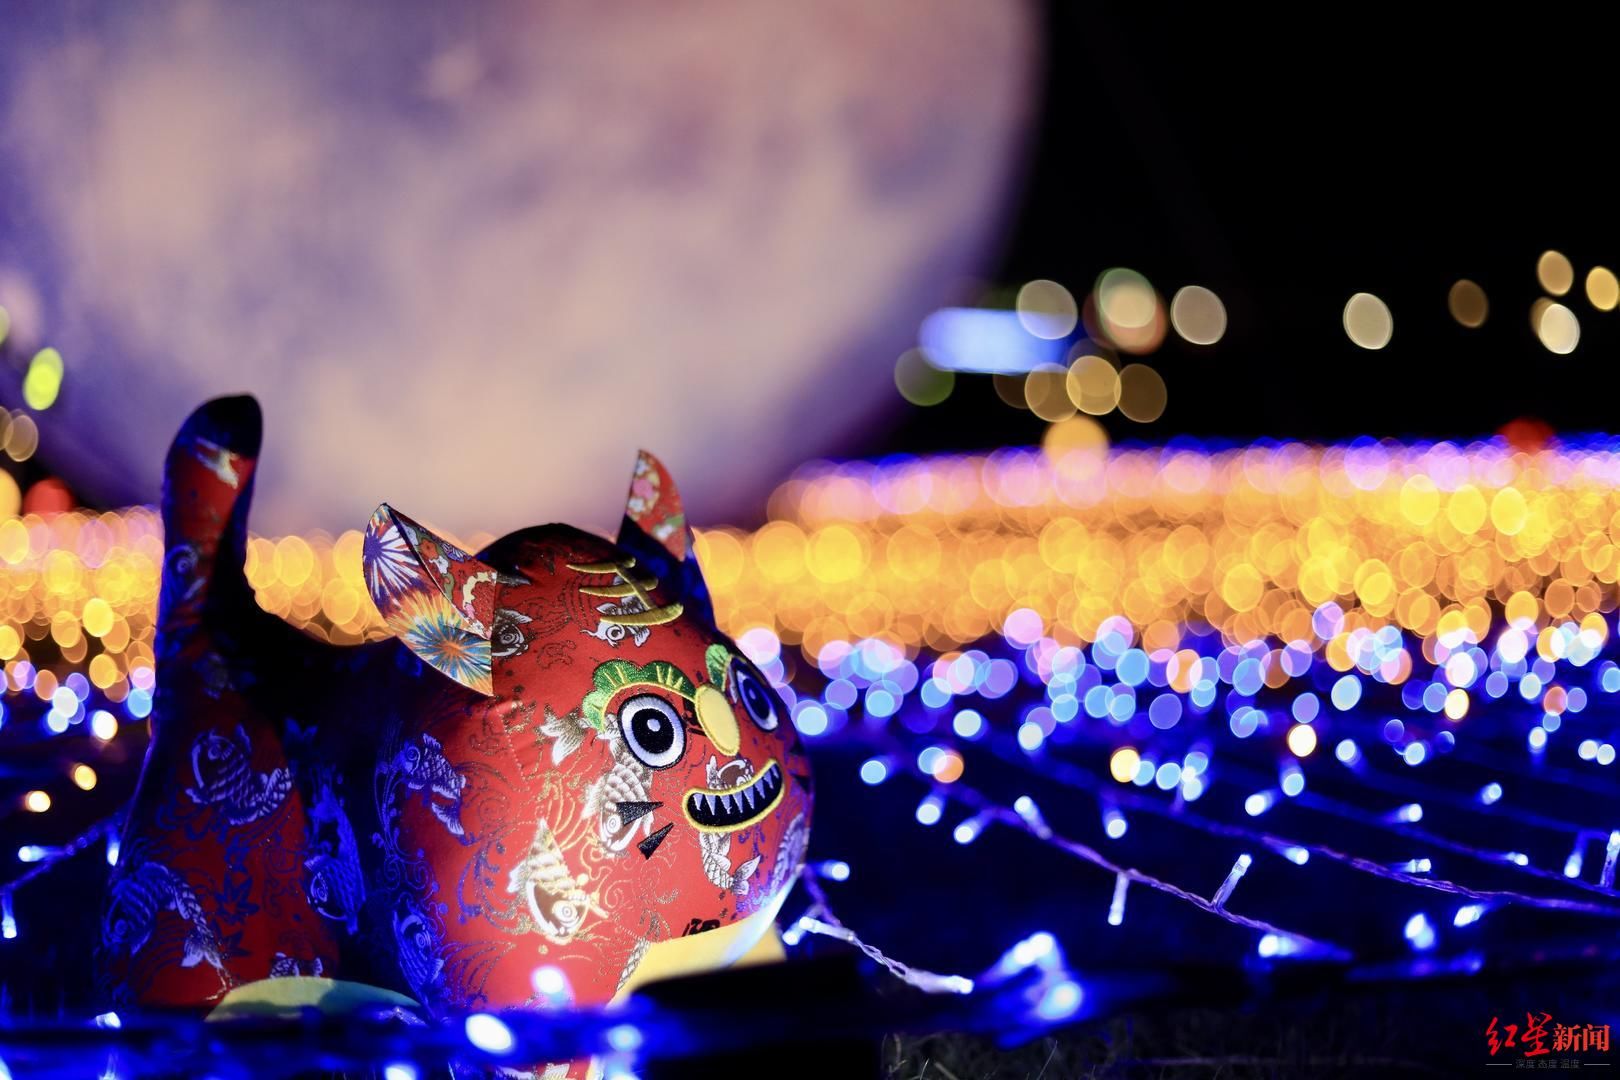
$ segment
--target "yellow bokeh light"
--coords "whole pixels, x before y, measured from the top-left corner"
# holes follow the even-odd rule
[[[1141,760],[1138,751],[1129,746],[1117,748],[1110,757],[1109,766],[1111,776],[1120,783],[1129,782],[1136,776]]]
[[[1598,647],[1607,642],[1609,635],[1608,623],[1602,614],[1598,612],[1588,612],[1580,621],[1580,632],[1584,634],[1591,634]]]
[[[89,662],[87,671],[91,683],[99,689],[104,690],[116,682],[119,675],[116,663],[109,654],[104,653],[94,656]]]
[[[1469,696],[1466,690],[1459,688],[1453,688],[1446,696],[1444,706],[1444,716],[1453,721],[1458,721],[1464,718],[1467,714],[1469,706]]]
[[[762,575],[769,581],[780,583],[793,582],[806,572],[806,538],[804,533],[794,522],[778,521],[765,524],[754,536],[751,547],[754,560]]]
[[[1490,505],[1490,520],[1499,533],[1510,536],[1518,534],[1524,528],[1528,513],[1528,506],[1524,497],[1517,489],[1510,486],[1499,489],[1492,498]]]
[[[1540,604],[1536,596],[1527,591],[1520,590],[1513,593],[1504,606],[1504,615],[1510,627],[1518,629],[1526,629],[1532,627],[1540,614]]]
[[[1049,460],[1060,462],[1076,451],[1096,455],[1099,460],[1108,447],[1108,439],[1105,429],[1095,420],[1086,416],[1076,416],[1051,425],[1047,429],[1042,441],[1042,451]]]
[[[1588,273],[1585,284],[1585,289],[1588,300],[1595,309],[1606,312],[1614,310],[1620,302],[1620,281],[1612,270],[1602,266],[1595,266]]]
[[[28,407],[37,411],[49,409],[56,401],[59,394],[64,373],[64,365],[59,352],[53,348],[45,348],[36,353],[32,359],[25,374],[22,386],[23,398]]]
[[[1093,416],[1104,416],[1118,406],[1121,398],[1121,384],[1119,372],[1108,360],[1099,356],[1087,354],[1076,358],[1069,368],[1066,380],[1066,389],[1071,402],[1080,412]]]
[[[47,669],[38,671],[35,676],[33,692],[41,701],[50,702],[59,686],[59,681],[55,672]]]
[[[1557,250],[1547,250],[1539,257],[1536,267],[1537,280],[1545,291],[1551,296],[1562,296],[1569,291],[1574,282],[1574,271],[1569,259]]]
[[[1126,330],[1140,330],[1149,326],[1153,321],[1157,306],[1157,300],[1153,288],[1146,278],[1138,272],[1123,268],[1115,268],[1104,272],[1098,279],[1095,290],[1099,315],[1111,326]]]
[[[24,797],[23,804],[26,810],[36,813],[43,813],[48,811],[52,804],[51,797],[44,790],[30,790]]]
[[[1303,758],[1308,756],[1317,748],[1318,738],[1313,727],[1307,724],[1296,724],[1288,733],[1286,741],[1290,751],[1298,757]]]
[[[361,598],[357,590],[340,577],[333,577],[325,582],[321,594],[321,610],[330,622],[337,625],[344,625],[350,623],[360,611]]]
[[[1555,354],[1566,355],[1573,352],[1579,344],[1580,336],[1579,320],[1573,311],[1563,304],[1541,301],[1533,310],[1532,320],[1538,337],[1544,347]]]
[[[1462,279],[1453,284],[1448,294],[1448,309],[1453,318],[1461,325],[1468,328],[1478,328],[1484,324],[1488,315],[1488,299],[1482,287],[1469,279]]]
[[[1156,349],[1163,340],[1167,324],[1164,307],[1158,295],[1146,278],[1136,271],[1115,267],[1099,276],[1094,292],[1095,309],[1103,334],[1122,350],[1136,354],[1146,354]]]
[[[992,383],[997,395],[1004,403],[1021,410],[1026,409],[1025,384],[1025,376],[1020,374],[994,373],[992,377]]]
[[[1148,423],[1158,420],[1163,414],[1167,405],[1167,388],[1163,379],[1156,370],[1143,364],[1129,364],[1119,372],[1120,396],[1119,411],[1128,418],[1139,423]]]
[[[94,769],[86,764],[76,764],[72,770],[71,777],[75,785],[82,790],[88,791],[94,789],[97,783],[97,775]]]
[[[1258,605],[1264,591],[1264,582],[1258,570],[1247,563],[1230,568],[1222,578],[1220,590],[1221,599],[1234,611],[1241,613],[1249,611]]]
[[[1347,302],[1343,312],[1343,325],[1347,335],[1353,343],[1365,349],[1376,350],[1384,348],[1393,336],[1393,321],[1391,313],[1384,301],[1372,294],[1363,292],[1354,294]]]
[[[1075,414],[1075,406],[1069,395],[1067,383],[1068,370],[1058,365],[1042,363],[1030,371],[1025,381],[1024,388],[1027,407],[1037,416],[1049,422],[1055,422],[1067,419]]]
[[[1073,295],[1067,288],[1054,281],[1039,279],[1027,283],[1020,288],[1015,301],[1016,316],[1026,331],[1039,338],[1053,340],[1064,338],[1075,329],[1079,318],[1079,308]]]
[[[728,589],[734,586],[743,573],[747,552],[735,533],[728,530],[711,529],[695,532],[695,552],[705,580],[712,589]]]
[[[273,564],[276,579],[289,588],[296,588],[304,584],[315,568],[314,554],[308,542],[299,536],[289,535],[277,542],[274,549]]]
[[[39,435],[37,426],[33,419],[26,414],[13,414],[10,419],[4,446],[5,453],[15,461],[20,462],[29,460],[38,448]]]
[[[1224,305],[1214,292],[1201,286],[1182,287],[1173,296],[1170,307],[1170,321],[1177,334],[1190,343],[1197,345],[1213,345],[1223,337],[1227,327],[1227,314]]]
[[[81,620],[85,632],[95,637],[100,638],[109,632],[114,624],[115,614],[110,604],[104,599],[98,596],[87,601],[82,609]]]
[[[121,617],[116,619],[113,626],[102,638],[102,646],[110,652],[117,653],[122,652],[128,645],[131,639],[131,633],[128,621]]]
[[[30,551],[30,539],[27,529],[21,521],[14,518],[0,524],[0,559],[14,566],[21,563],[28,558]]]
[[[1422,474],[1410,477],[1403,483],[1399,495],[1399,508],[1403,516],[1414,525],[1423,526],[1432,521],[1439,512],[1440,498],[1438,490],[1432,479]]]
[[[723,630],[734,634],[765,626],[813,661],[824,644],[877,635],[909,651],[962,649],[1003,627],[1009,612],[1028,607],[1041,614],[1046,633],[1064,645],[1090,643],[1110,618],[1146,650],[1166,656],[1165,682],[1184,693],[1209,673],[1210,659],[1184,647],[1181,628],[1206,625],[1226,643],[1318,641],[1312,612],[1330,600],[1339,606],[1336,631],[1318,649],[1332,671],[1356,669],[1354,636],[1395,624],[1412,638],[1376,675],[1394,686],[1414,676],[1413,661],[1436,663],[1437,649],[1498,642],[1493,616],[1513,627],[1503,647],[1558,661],[1574,648],[1576,626],[1585,649],[1609,639],[1604,617],[1620,587],[1620,488],[1591,482],[1620,460],[1620,452],[1594,446],[1518,451],[1495,439],[1465,446],[1378,444],[1358,450],[1288,444],[1218,450],[1110,448],[1090,417],[1073,417],[1049,426],[1040,449],[850,465],[816,464],[786,481],[768,501],[769,519],[756,530],[705,529],[696,540]],[[0,661],[8,664],[11,690],[48,698],[73,671],[117,702],[150,667],[164,547],[157,513],[139,508],[101,515],[80,509],[0,521]],[[262,607],[327,640],[350,644],[387,636],[360,574],[358,533],[337,537],[249,538],[247,574]],[[1286,674],[1275,660],[1264,667],[1268,687]]]
[[[16,480],[6,471],[0,468],[0,520],[11,519],[15,518],[20,511],[22,495]]]
[[[866,554],[859,536],[851,529],[843,525],[830,525],[812,534],[807,551],[807,564],[811,574],[823,582],[834,583],[852,580],[860,575],[866,565]]]
[[[1472,484],[1465,484],[1452,493],[1446,504],[1446,518],[1459,533],[1470,534],[1477,533],[1486,520],[1488,509],[1486,501],[1480,490]]]

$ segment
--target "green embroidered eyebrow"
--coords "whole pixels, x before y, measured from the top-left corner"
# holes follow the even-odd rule
[[[712,644],[705,650],[705,662],[710,684],[723,692],[728,690],[729,677],[733,656],[729,649],[719,644]]]
[[[581,711],[587,721],[600,733],[606,726],[606,706],[616,694],[625,689],[638,686],[656,687],[671,692],[689,702],[696,696],[696,687],[690,678],[675,665],[665,660],[654,660],[643,666],[638,666],[628,660],[614,659],[599,665],[593,674],[594,689],[586,695],[581,704]]]

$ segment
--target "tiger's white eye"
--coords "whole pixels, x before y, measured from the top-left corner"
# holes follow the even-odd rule
[[[650,768],[659,769],[670,767],[680,760],[686,750],[686,732],[684,724],[672,705],[661,696],[649,693],[634,696],[625,701],[619,712],[620,732],[627,746],[635,757]]]

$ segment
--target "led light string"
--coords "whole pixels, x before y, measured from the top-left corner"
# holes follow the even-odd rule
[[[1224,825],[1185,811],[1185,801],[1166,807],[1162,802],[1123,788],[1109,788],[1098,776],[1068,762],[1019,753],[1005,736],[993,736],[985,742],[998,758],[1019,768],[1092,794],[1104,803],[1111,801],[1199,827],[1211,833],[1281,845],[1335,859],[1330,850],[1233,825]],[[1480,848],[1440,836],[1397,817],[1393,819],[1309,790],[1291,798],[1298,805],[1357,822],[1361,825],[1416,839],[1491,865],[1507,865],[1517,872],[1603,894],[1611,891],[1607,887],[1582,881],[1578,873],[1562,875],[1510,858],[1513,853]],[[1514,820],[1575,836],[1577,848],[1586,837],[1606,837],[1610,831],[1557,820],[1515,809]],[[1223,772],[1247,776],[1251,783],[1264,783],[1263,775],[1243,764],[1224,763]],[[1426,787],[1406,788],[1403,792],[1434,802],[1437,792]],[[1455,808],[1478,812],[1477,800],[1442,800]],[[1519,903],[1541,906],[1537,898],[1519,894],[1505,894],[1519,896]],[[1367,772],[1358,771],[1355,778],[1367,786]],[[1364,859],[1368,866],[1381,865]]]
[[[1523,893],[1510,890],[1481,890],[1425,874],[1416,874],[1377,861],[1349,854],[1325,845],[1289,838],[1273,833],[1213,820],[1185,808],[1175,809],[1135,792],[1121,791],[1098,797],[1103,803],[1112,798],[1123,805],[1218,836],[1261,844],[1298,863],[1301,856],[1325,858],[1374,876],[1481,901],[1615,917],[1620,917],[1620,907]],[[1568,876],[1545,873],[1547,879],[1567,885],[1584,884]],[[1492,852],[1477,852],[1481,860],[1496,865],[1503,861]],[[1105,789],[1098,783],[1072,785],[1095,794]],[[1063,762],[1064,772],[1083,777],[1085,771]],[[1593,829],[1582,832],[1591,838],[1605,835]],[[1388,828],[1390,824],[1379,818],[1369,824]],[[1592,892],[1604,892],[1602,886],[1588,886]],[[1527,869],[1514,862],[1508,865],[1515,870]],[[1018,763],[1034,768],[1027,760]]]
[[[1438,805],[1470,813],[1477,813],[1500,802],[1502,796],[1495,793],[1492,783],[1500,790],[1500,783],[1490,782],[1471,795],[1439,789],[1433,786],[1404,781],[1396,774],[1373,769],[1354,769],[1355,778],[1362,787],[1409,800],[1421,799],[1423,805]],[[1510,811],[1515,822],[1570,836],[1592,831],[1593,827],[1550,816],[1520,805],[1514,805]],[[1485,768],[1472,753],[1466,752],[1461,743],[1453,753],[1454,757]],[[1558,780],[1550,773],[1536,778],[1543,783],[1557,784]],[[1497,770],[1495,775],[1505,775]]]
[[[1582,881],[1578,875],[1561,874],[1535,866],[1514,856],[1519,853],[1477,847],[1442,836],[1415,824],[1421,817],[1421,803],[1407,803],[1387,812],[1370,811],[1308,789],[1290,798],[1293,804],[1356,823],[1366,827],[1417,840],[1486,864],[1508,867],[1513,872],[1602,894],[1612,891],[1601,885]],[[1558,832],[1578,837],[1607,835],[1605,830],[1558,822],[1554,827]],[[1226,772],[1249,776],[1251,782],[1263,782],[1256,772],[1240,764],[1228,764],[1222,767]],[[1035,768],[1028,761],[1003,750],[998,756],[1026,768]],[[1144,809],[1155,805],[1150,798],[1133,804]],[[1316,851],[1310,845],[1292,844],[1305,850]],[[1427,800],[1431,795],[1425,790],[1416,793]],[[1165,816],[1179,820],[1177,813],[1167,811]],[[1520,902],[1530,903],[1533,898],[1526,898]],[[1525,825],[1535,823],[1524,818]]]
[[[1240,855],[1226,878],[1213,896],[1208,898],[1140,870],[1119,864],[1083,842],[1058,834],[1047,825],[1032,800],[1024,796],[1011,808],[999,804],[970,787],[956,786],[950,790],[949,797],[974,811],[968,822],[976,822],[969,833],[957,832],[958,841],[975,839],[985,824],[1001,824],[1023,831],[1058,850],[1116,875],[1116,879],[1141,884],[1172,896],[1236,925],[1288,938],[1325,956],[1348,960],[1351,954],[1344,948],[1227,909],[1225,905],[1252,861],[1252,856],[1246,853]],[[1122,891],[1116,891],[1116,899],[1123,910]]]
[[[28,845],[19,850],[19,860],[32,865],[20,875],[0,887],[0,938],[9,940],[19,937],[19,927],[15,917],[13,896],[18,889],[43,877],[59,865],[98,843],[104,843],[108,864],[115,864],[118,856],[118,837],[121,826],[122,814],[115,814],[98,822],[66,844],[55,846]]]
[[[842,941],[853,946],[903,982],[929,993],[971,994],[975,988],[974,980],[958,975],[942,975],[910,966],[888,956],[862,939],[842,923],[832,911],[814,867],[807,867],[801,880],[812,901],[805,911],[783,934],[784,944],[795,947],[807,932]]]
[[[1372,875],[1476,900],[1607,916],[1620,915],[1620,907],[1539,896],[1508,890],[1479,890],[1453,882],[1414,873],[1318,844],[1312,844],[1241,826],[1214,821],[1186,809],[1185,802],[1172,807],[1127,789],[1109,790],[1098,776],[1070,763],[1014,751],[1006,736],[993,736],[984,742],[997,756],[1019,768],[1094,795],[1105,813],[1111,801],[1216,835],[1264,845],[1288,857],[1301,852],[1330,859]],[[1418,829],[1397,819],[1390,820],[1311,792],[1295,799],[1341,816],[1354,817],[1359,823],[1423,840],[1492,865],[1504,865],[1519,872],[1606,895],[1613,891],[1607,884],[1589,884],[1570,874],[1562,876],[1508,859],[1505,853],[1476,848]],[[1557,829],[1577,834],[1577,849],[1582,839],[1609,836],[1602,830],[1558,823]],[[956,785],[931,785],[935,797],[952,797]],[[910,771],[930,782],[934,778],[914,768]],[[1243,766],[1225,766],[1228,771],[1242,770]]]

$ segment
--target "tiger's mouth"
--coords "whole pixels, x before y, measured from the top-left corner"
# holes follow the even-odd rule
[[[682,806],[688,821],[701,831],[723,833],[737,831],[759,820],[774,810],[781,800],[785,785],[781,766],[773,759],[757,773],[730,787],[689,789],[683,797]]]

